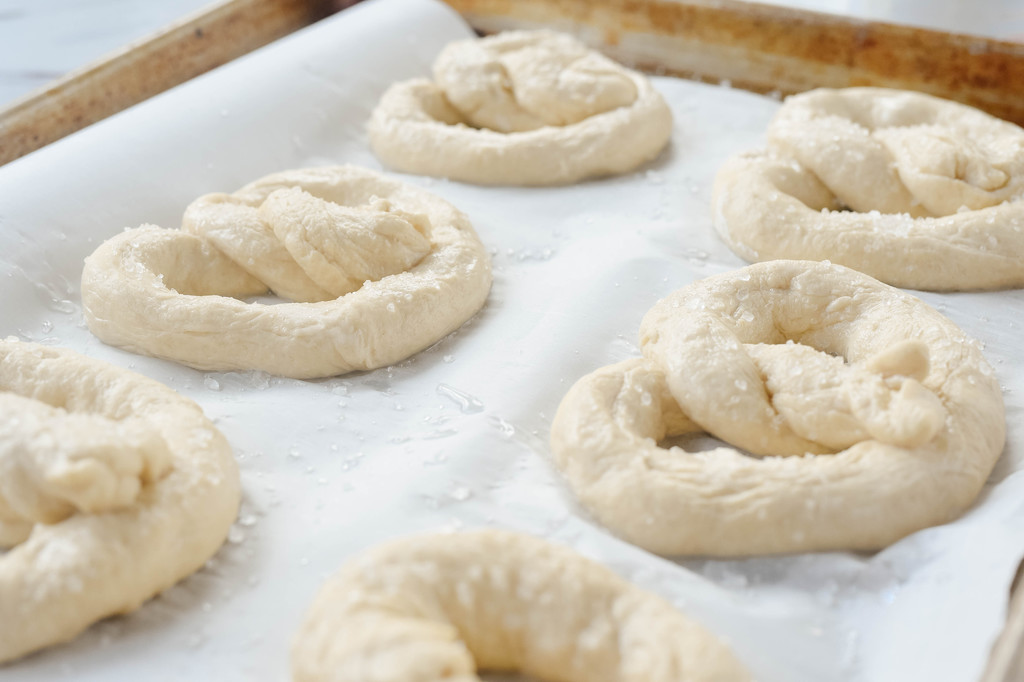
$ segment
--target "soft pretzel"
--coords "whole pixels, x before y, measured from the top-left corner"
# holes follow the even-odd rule
[[[626,172],[657,156],[670,139],[672,119],[668,106],[646,77],[612,62],[570,36],[549,31],[512,31],[485,38],[452,42],[441,52],[434,65],[434,80],[416,79],[392,85],[381,99],[368,124],[371,145],[378,158],[396,170],[483,184],[506,185],[546,185],[571,183],[588,177]]]
[[[0,663],[73,638],[96,620],[137,609],[141,603],[200,568],[224,541],[240,502],[239,477],[230,446],[193,402],[150,379],[67,350],[10,340],[0,341],[0,407],[6,415],[0,427],[0,548],[11,548],[0,554]]]
[[[769,126],[767,148],[731,158],[718,173],[713,193],[713,222],[721,236],[738,255],[751,262],[788,258],[830,260],[856,269],[896,286],[935,290],[987,289],[1024,286],[1024,129],[967,106],[918,93],[871,88],[852,88],[843,90],[816,90],[787,99]]]
[[[82,279],[83,310],[90,329],[104,342],[207,370],[255,369],[297,378],[321,377],[393,364],[432,344],[461,325],[484,304],[491,281],[490,260],[467,218],[450,204],[431,194],[358,167],[344,166],[289,171],[267,176],[232,194],[212,194],[199,198],[186,210],[181,231],[148,226],[126,231],[102,244],[86,261]],[[272,305],[244,302],[238,298],[266,293],[268,289],[295,302]]]
[[[644,357],[603,368],[579,380],[562,401],[552,425],[551,443],[554,459],[583,503],[600,521],[631,542],[660,554],[742,555],[821,550],[877,550],[917,530],[954,519],[975,499],[1001,452],[1005,437],[1004,407],[998,381],[978,347],[958,327],[918,299],[847,268],[827,263],[771,261],[696,282],[659,301],[642,320],[640,336]],[[659,445],[666,437],[706,432],[755,456],[724,446],[705,453]]]
[[[636,587],[602,566],[570,550],[527,535],[491,530],[406,538],[372,549],[352,560],[319,591],[292,646],[292,669],[295,682],[431,682],[442,679],[463,682],[479,681],[476,670],[518,670],[541,679],[574,682],[727,682],[751,679],[726,646],[659,597]]]

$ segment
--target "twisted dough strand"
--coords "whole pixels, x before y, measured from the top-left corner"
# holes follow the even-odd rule
[[[456,41],[445,48],[434,63],[434,80],[416,79],[394,84],[385,92],[367,124],[373,152],[387,165],[398,170],[481,184],[504,185],[547,185],[572,183],[588,177],[624,173],[657,156],[671,137],[672,117],[668,106],[646,77],[612,62],[571,37],[549,31],[510,31],[478,40]]]
[[[975,499],[1001,452],[1005,438],[1004,403],[994,373],[978,349],[954,324],[915,298],[839,265],[793,261],[772,261],[697,282],[663,299],[645,316],[640,328],[644,359],[630,360],[598,370],[577,382],[562,401],[552,425],[551,445],[555,460],[582,501],[605,524],[630,541],[657,553],[732,555],[847,549],[877,550],[917,530],[956,518]],[[666,438],[704,432],[759,457],[723,445],[706,453],[657,445]]]
[[[143,485],[158,481],[169,469],[171,456],[163,439],[133,418],[117,421],[98,415],[69,413],[36,400],[9,393],[0,393],[0,411],[8,416],[0,426],[0,521],[10,524],[57,523],[76,512],[99,513],[125,507],[134,503]]]
[[[457,41],[446,46],[438,56],[433,68],[434,79],[452,105],[472,126],[505,133],[529,131],[548,126],[564,126],[578,123],[592,116],[633,104],[639,93],[633,79],[618,65],[568,35],[545,31],[532,32],[516,31],[486,40]]]
[[[540,679],[586,682],[739,682],[750,677],[723,643],[661,599],[630,584],[607,569],[563,547],[522,534],[499,531],[479,531],[401,539],[370,550],[351,561],[319,591],[293,643],[292,669],[295,682],[431,682],[442,679],[463,682],[479,682],[476,670],[517,670]]]
[[[206,195],[190,204],[183,219],[183,230],[209,240],[233,262],[275,293],[298,302],[315,302],[335,299],[358,289],[366,281],[374,281],[408,270],[422,260],[430,250],[430,225],[426,217],[394,210],[386,200],[374,196],[363,206],[348,206],[316,197],[299,187],[249,187],[234,195],[220,194]]]
[[[978,210],[1019,198],[1024,191],[1024,130],[973,108],[919,93],[871,88],[852,88],[841,90],[822,89],[789,98],[773,120],[768,130],[769,144],[789,154],[814,173],[845,206],[860,212],[906,213],[915,217],[951,215],[962,209]]]
[[[0,341],[0,392],[22,426],[7,427],[0,439],[0,467],[28,486],[14,491],[6,479],[0,488],[3,505],[0,528],[21,528],[6,538],[13,547],[0,556],[0,662],[9,661],[43,647],[72,639],[96,620],[137,609],[141,603],[195,571],[220,547],[237,512],[240,497],[238,473],[230,447],[196,404],[153,380],[65,350],[12,341]],[[68,427],[101,429],[94,442],[85,435],[85,447],[58,445],[59,452],[26,453],[22,447],[52,448]],[[90,451],[90,447],[106,440],[115,450]],[[128,437],[128,443],[112,443],[119,432]]]
[[[150,355],[172,359],[200,369],[255,369],[297,378],[323,377],[397,363],[455,330],[484,304],[491,282],[490,259],[467,218],[453,206],[431,194],[361,168],[342,166],[290,171],[267,176],[230,195],[208,195],[195,201],[186,212],[183,230],[164,230],[151,225],[127,231],[105,242],[86,261],[82,278],[83,309],[91,331],[105,342]],[[298,301],[278,304],[248,303],[238,299],[265,293],[269,287]]]
[[[782,105],[768,130],[768,148],[733,157],[719,170],[713,193],[713,223],[725,242],[740,256],[752,262],[786,258],[828,260],[852,267],[895,286],[934,290],[989,289],[1024,285],[1024,130],[971,108],[918,93],[868,88],[841,90],[818,90],[791,97]]]

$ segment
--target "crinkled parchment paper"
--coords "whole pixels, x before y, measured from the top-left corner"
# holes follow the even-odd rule
[[[397,367],[309,383],[250,373],[204,373],[103,346],[83,326],[78,285],[82,261],[105,237],[145,222],[177,227],[186,204],[201,193],[232,190],[269,172],[295,167],[348,162],[380,168],[367,146],[364,123],[381,92],[394,80],[427,74],[433,57],[446,42],[472,33],[448,8],[430,0],[377,0],[345,12],[0,169],[0,334],[66,346],[158,379],[199,402],[232,442],[241,465],[245,497],[241,516],[223,550],[200,572],[128,616],[101,623],[73,642],[0,669],[0,680],[286,680],[289,641],[317,586],[353,552],[387,538],[420,531],[490,526],[520,529],[566,543],[668,598],[721,634],[764,682],[976,680],[1004,617],[1009,583],[1024,548],[1024,489],[1022,427],[1024,295],[1020,292],[922,295],[982,343],[1006,390],[1009,443],[990,488],[973,510],[956,523],[918,533],[874,556],[841,553],[730,561],[660,559],[618,540],[590,521],[551,465],[547,439],[551,417],[564,393],[577,378],[600,366],[634,355],[638,321],[656,299],[698,278],[743,266],[712,232],[708,199],[715,170],[728,155],[757,145],[777,102],[747,93],[671,79],[656,80],[676,114],[673,144],[659,160],[628,176],[551,189],[486,188],[408,176],[466,211],[493,255],[496,280],[487,306],[458,332]]]

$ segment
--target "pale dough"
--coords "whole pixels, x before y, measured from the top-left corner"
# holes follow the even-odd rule
[[[465,215],[443,200],[427,192],[353,165],[288,171],[268,176],[233,193],[204,195],[187,208],[181,231],[147,226],[121,233],[101,245],[86,261],[82,279],[83,308],[90,330],[107,343],[207,370],[255,369],[297,378],[322,377],[394,364],[441,339],[482,308],[491,284],[490,259]],[[268,288],[296,302],[268,304],[238,300],[267,292]]]
[[[489,185],[547,185],[571,183],[589,177],[627,172],[656,157],[669,141],[673,120],[668,106],[646,77],[623,67],[593,51],[570,36],[549,31],[512,31],[477,40],[458,41],[448,45],[434,63],[434,80],[417,79],[391,85],[368,121],[371,147],[384,164],[397,170]]]
[[[872,88],[852,88],[841,90],[816,90],[787,99],[769,126],[767,148],[732,157],[717,174],[713,194],[713,222],[720,235],[738,255],[750,261],[790,258],[828,260],[852,267],[895,286],[935,290],[987,289],[1024,286],[1024,129],[969,107],[918,93]]]
[[[1006,429],[1001,391],[993,371],[974,342],[946,318],[916,298],[842,266],[802,261],[771,261],[696,282],[661,300],[642,320],[640,338],[644,357],[603,368],[581,379],[564,398],[552,423],[551,445],[555,460],[584,505],[604,524],[629,541],[659,554],[743,555],[824,550],[877,550],[917,530],[957,518],[975,499],[1003,449]],[[706,432],[759,458],[725,446],[706,452],[689,452],[680,447],[658,447],[664,438]]]
[[[353,559],[319,591],[292,646],[292,671],[295,682],[478,682],[477,670],[517,670],[540,679],[576,682],[727,682],[751,679],[724,644],[658,596],[635,587],[606,568],[567,549],[527,535],[502,531],[487,530],[401,539],[369,550]]]
[[[220,548],[236,515],[240,498],[239,476],[229,444],[193,402],[150,379],[67,350],[8,340],[0,342],[0,408],[6,413],[0,428],[0,547],[11,547],[0,555],[0,662],[12,660],[41,648],[74,638],[92,623],[112,615],[126,613],[200,568]]]

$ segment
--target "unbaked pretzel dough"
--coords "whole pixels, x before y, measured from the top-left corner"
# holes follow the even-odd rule
[[[289,171],[267,176],[234,193],[204,195],[187,208],[181,231],[145,226],[112,237],[86,259],[82,280],[83,307],[90,330],[107,343],[207,370],[257,369],[294,378],[321,377],[393,364],[425,348],[460,326],[484,304],[491,282],[490,260],[467,218],[447,202],[427,192],[351,165]],[[248,303],[237,299],[266,293],[269,289],[296,302],[276,304]]]
[[[66,350],[10,340],[0,341],[0,409],[6,414],[0,426],[0,548],[11,547],[0,559],[0,663],[75,637],[96,620],[129,611],[195,571],[221,546],[237,513],[240,498],[239,477],[230,446],[192,401],[145,377]]]
[[[725,682],[751,679],[724,644],[662,599],[631,584],[604,567],[566,548],[518,533],[488,530],[401,539],[368,551],[352,560],[320,590],[292,647],[292,669],[295,682],[395,682],[478,681],[476,670],[518,670],[541,679],[577,682]]]
[[[646,77],[607,59],[570,36],[549,31],[512,31],[477,40],[455,41],[442,50],[434,65],[434,80],[416,79],[392,85],[383,96],[368,124],[371,146],[383,163],[397,170],[481,184],[506,185],[547,185],[571,183],[589,177],[627,172],[658,155],[671,137],[672,119],[670,109]]]
[[[644,357],[602,368],[580,380],[563,399],[552,425],[551,445],[555,460],[584,505],[604,524],[631,542],[660,554],[740,555],[842,549],[877,550],[917,530],[954,519],[973,502],[1002,451],[1005,437],[1004,406],[998,382],[978,347],[957,326],[918,299],[847,268],[829,263],[771,261],[696,282],[661,300],[642,320],[640,338]],[[725,446],[703,453],[658,446],[664,438],[706,432],[759,458]]]
[[[733,157],[718,173],[713,193],[713,221],[720,235],[738,255],[752,262],[783,258],[826,259],[852,267],[895,286],[935,290],[987,289],[1024,286],[1024,129],[967,106],[918,93],[872,88],[852,88],[841,90],[816,90],[787,99],[768,128],[768,148]]]

